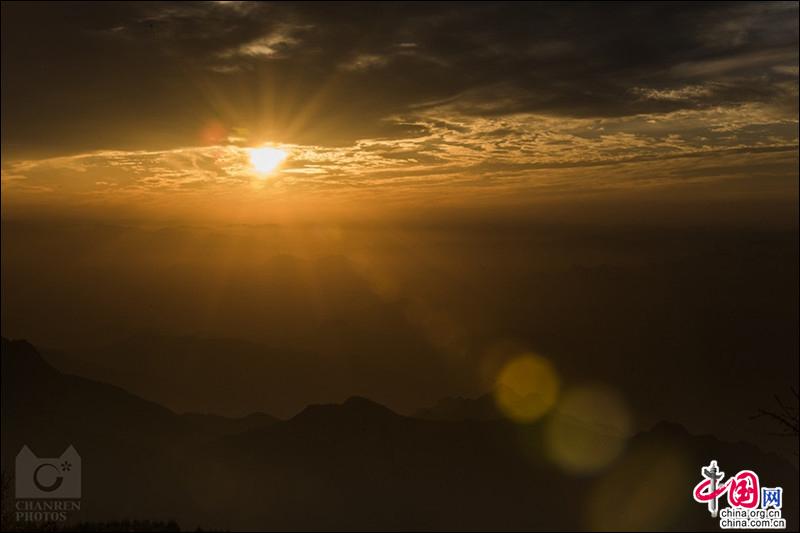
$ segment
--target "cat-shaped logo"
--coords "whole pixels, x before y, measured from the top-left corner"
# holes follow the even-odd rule
[[[40,458],[35,455],[28,446],[24,446],[16,456],[15,469],[15,495],[17,499],[74,499],[81,498],[81,459],[74,447],[70,445],[58,458]]]

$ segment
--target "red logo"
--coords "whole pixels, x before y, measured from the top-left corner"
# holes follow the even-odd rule
[[[742,470],[733,478],[729,480],[728,499],[730,505],[736,507],[741,507],[751,509],[758,507],[759,501],[759,480],[757,474],[749,470]]]
[[[758,508],[759,502],[760,489],[758,475],[750,470],[742,470],[723,483],[724,473],[718,469],[716,461],[712,461],[708,466],[701,469],[703,480],[696,485],[693,492],[694,499],[700,503],[707,503],[712,516],[716,517],[718,512],[718,499],[727,493],[728,501],[731,507],[736,507],[748,509]]]

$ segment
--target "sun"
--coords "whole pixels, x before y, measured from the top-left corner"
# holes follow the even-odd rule
[[[276,168],[287,158],[288,154],[285,150],[269,147],[262,147],[260,148],[252,148],[248,149],[249,158],[254,170],[258,173],[264,175],[268,174]]]

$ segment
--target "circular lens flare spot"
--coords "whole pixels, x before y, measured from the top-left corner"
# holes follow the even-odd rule
[[[248,150],[249,158],[255,172],[264,175],[268,174],[274,170],[287,158],[288,154],[285,150],[269,147],[262,147],[260,148],[252,148]]]
[[[548,421],[545,432],[545,443],[549,458],[565,471],[575,474],[590,473],[601,469],[612,463],[621,454],[631,430],[631,424],[629,412],[622,398],[613,390],[601,385],[574,388],[566,390]]]
[[[537,420],[549,411],[556,402],[559,388],[559,380],[555,369],[547,359],[534,354],[526,354],[513,359],[504,366],[497,376],[495,391],[495,399],[498,407],[503,414],[513,421],[520,423],[527,423]]]
[[[697,476],[696,467],[688,451],[667,443],[651,442],[630,450],[594,483],[586,502],[586,529],[592,531],[664,531],[674,527],[676,518],[686,513],[687,481]]]

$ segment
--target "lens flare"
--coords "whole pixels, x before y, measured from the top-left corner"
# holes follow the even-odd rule
[[[254,170],[258,173],[264,175],[268,174],[274,170],[286,159],[288,155],[286,151],[280,149],[269,147],[263,147],[259,148],[252,148],[247,151]]]
[[[589,495],[585,510],[586,528],[593,531],[663,531],[675,529],[691,504],[691,495],[687,500],[687,487],[696,476],[696,468],[685,451],[666,445],[652,443],[629,452],[597,480]]]
[[[631,430],[631,422],[628,410],[620,395],[613,390],[604,386],[594,385],[574,388],[565,391],[552,415],[547,422],[545,434],[545,444],[549,458],[565,471],[575,474],[591,473],[601,469],[612,463],[622,452]]]
[[[527,423],[537,420],[549,411],[553,406],[557,398],[559,387],[559,380],[555,369],[547,359],[534,354],[525,354],[514,359],[505,365],[498,375],[496,382],[495,399],[498,407],[503,414],[513,421],[521,423]]]

